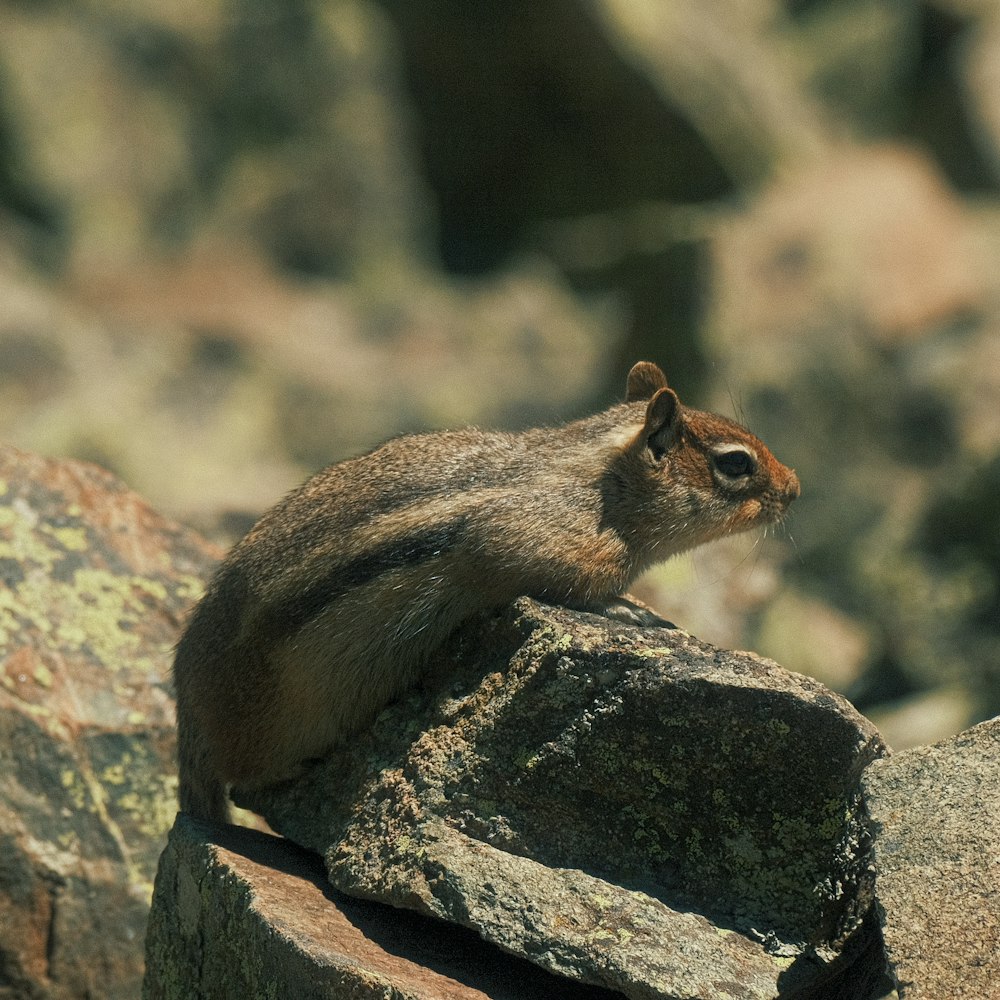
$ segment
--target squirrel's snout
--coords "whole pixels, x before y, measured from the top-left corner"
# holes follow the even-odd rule
[[[801,493],[801,487],[800,482],[794,470],[788,469],[787,476],[784,485],[783,496],[787,504],[799,497]]]

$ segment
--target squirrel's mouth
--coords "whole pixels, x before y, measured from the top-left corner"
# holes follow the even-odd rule
[[[799,495],[798,482],[796,478],[794,491],[789,490],[759,498],[748,499],[741,504],[732,526],[732,531],[741,531],[773,524],[783,519],[792,501]]]
[[[758,515],[762,524],[774,523],[784,517],[791,503],[800,496],[801,492],[800,482],[795,472],[788,468],[784,480],[774,491],[769,490],[763,499],[759,501],[760,511]]]

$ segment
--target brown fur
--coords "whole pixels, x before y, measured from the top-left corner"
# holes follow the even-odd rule
[[[751,433],[724,418],[683,407],[657,366],[643,362],[629,374],[625,403],[571,424],[513,434],[468,430],[404,437],[322,471],[267,512],[220,566],[178,646],[174,669],[177,693],[181,808],[203,818],[225,820],[227,784],[260,785],[287,778],[303,762],[370,724],[380,709],[416,680],[430,653],[463,621],[479,610],[501,606],[522,595],[642,621],[656,617],[620,596],[647,566],[714,538],[775,522],[799,492],[798,480]]]

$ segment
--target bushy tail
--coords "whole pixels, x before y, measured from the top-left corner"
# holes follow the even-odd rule
[[[213,768],[204,747],[183,721],[178,719],[178,751],[179,785],[178,794],[180,809],[196,818],[225,824],[230,821],[229,807],[226,787]]]

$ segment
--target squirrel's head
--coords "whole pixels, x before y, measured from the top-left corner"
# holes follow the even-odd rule
[[[660,369],[650,362],[639,362],[628,374],[626,403],[646,402],[642,428],[626,448],[633,473],[641,476],[667,530],[662,542],[677,551],[717,538],[779,521],[792,501],[801,493],[796,473],[779,462],[762,442],[743,427],[725,418],[683,406]]]

